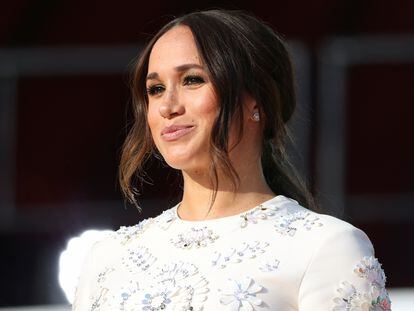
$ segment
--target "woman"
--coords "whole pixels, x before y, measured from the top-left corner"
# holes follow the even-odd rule
[[[390,303],[385,287],[385,277],[368,238],[362,231],[339,219],[314,212],[315,206],[310,195],[297,179],[286,158],[283,145],[287,134],[286,124],[295,109],[294,83],[291,63],[283,41],[268,27],[250,15],[240,12],[213,10],[188,14],[169,23],[150,41],[136,64],[132,87],[136,121],[124,145],[120,169],[120,182],[126,197],[135,202],[136,192],[131,184],[135,174],[142,176],[143,163],[153,154],[160,156],[172,167],[182,172],[184,187],[181,202],[158,216],[128,228],[124,227],[93,247],[84,266],[74,305],[75,310],[347,310],[390,310]]]

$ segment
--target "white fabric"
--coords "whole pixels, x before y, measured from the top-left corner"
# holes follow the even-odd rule
[[[177,205],[154,218],[148,219],[133,227],[124,227],[94,245],[85,262],[78,287],[73,310],[238,310],[299,310],[303,311],[328,310],[375,310],[390,310],[388,297],[385,288],[385,276],[374,254],[372,245],[365,233],[346,222],[330,216],[312,212],[299,205],[295,200],[280,195],[242,214],[205,221],[183,221],[177,215]]]

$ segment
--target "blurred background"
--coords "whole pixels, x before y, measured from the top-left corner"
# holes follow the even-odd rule
[[[308,179],[325,212],[342,218],[367,232],[387,274],[387,285],[396,296],[414,299],[413,233],[414,221],[414,157],[413,138],[414,92],[414,2],[407,0],[382,1],[354,0],[274,1],[270,4],[264,1],[153,1],[142,3],[138,1],[15,0],[2,2],[0,14],[0,307],[64,305],[67,301],[58,283],[58,260],[69,239],[89,229],[117,229],[122,225],[132,225],[144,218],[154,216],[176,203],[179,195],[177,173],[154,161],[148,164],[148,171],[154,185],[145,184],[141,201],[143,212],[123,202],[117,183],[117,169],[121,146],[131,120],[128,81],[132,62],[148,38],[173,17],[197,9],[220,8],[249,10],[268,23],[288,40],[296,67],[300,107],[290,127],[297,138],[293,160]]]

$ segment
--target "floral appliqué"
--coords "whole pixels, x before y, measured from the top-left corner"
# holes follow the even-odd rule
[[[369,289],[366,291],[360,291],[352,284],[346,281],[341,283],[341,287],[337,290],[340,295],[339,297],[334,298],[335,305],[334,311],[391,311],[391,302],[385,288],[386,277],[381,267],[381,265],[375,257],[371,256],[369,257],[364,257],[355,267],[354,271],[359,277],[369,281]]]
[[[259,255],[265,253],[266,249],[270,244],[266,242],[253,241],[255,242],[249,243],[244,242],[237,247],[228,249],[228,250],[221,252],[216,251],[213,255],[211,262],[211,266],[218,268],[225,268],[228,264],[233,263],[239,263],[243,261],[243,260],[256,258]]]
[[[251,279],[250,277],[246,277],[240,280],[228,279],[226,286],[222,289],[217,290],[221,293],[220,303],[224,305],[228,305],[230,310],[237,310],[248,311],[255,310],[255,306],[259,306],[262,304],[262,300],[255,295],[264,288]]]
[[[196,228],[193,227],[183,233],[179,234],[176,238],[172,238],[171,241],[176,247],[184,249],[189,249],[193,247],[193,246],[198,248],[200,247],[204,247],[218,239],[219,236],[211,230],[206,227]]]
[[[179,261],[179,262],[166,264],[149,271],[148,278],[142,280],[140,284],[131,280],[129,283],[123,286],[116,291],[116,295],[110,300],[109,310],[119,310],[123,311],[138,310],[152,311],[165,310],[202,310],[204,301],[208,298],[206,294],[209,290],[207,286],[208,282],[199,272],[197,267],[193,264]]]
[[[154,284],[150,286],[144,295],[144,300],[142,300],[142,305],[150,307],[142,310],[161,310],[165,309],[166,304],[170,304],[176,310],[201,310],[204,302],[207,298],[206,294],[209,290],[207,286],[208,282],[204,277],[200,275],[196,266],[190,263],[180,262],[167,264],[160,268],[158,270],[154,276]]]
[[[160,286],[154,287],[140,291],[128,292],[124,292],[124,299],[125,299],[122,303],[122,308],[118,308],[121,310],[135,310],[156,311],[161,310],[170,309],[173,297],[177,295],[179,288],[168,287],[166,284],[160,284]],[[144,290],[145,294],[142,294]]]
[[[276,229],[276,231],[283,235],[294,236],[298,229],[298,227],[302,227],[310,231],[314,227],[319,227],[323,225],[323,224],[319,222],[319,218],[316,216],[312,216],[312,213],[308,211],[299,211],[297,212],[284,215],[280,215],[280,217],[276,218],[276,221],[274,225]]]

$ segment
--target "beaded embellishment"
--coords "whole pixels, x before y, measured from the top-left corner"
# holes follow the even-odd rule
[[[257,207],[250,211],[241,215],[240,216],[240,227],[242,228],[246,227],[249,223],[258,224],[256,223],[260,220],[267,219],[272,217],[275,216],[276,212],[280,210],[280,207],[274,206],[269,206],[269,207],[262,205],[258,205]]]
[[[305,211],[299,211],[294,213],[284,215],[280,215],[280,217],[276,218],[276,221],[274,225],[276,229],[276,231],[283,235],[294,236],[297,231],[299,226],[300,226],[310,231],[314,227],[319,227],[323,225],[323,224],[319,222],[319,218],[316,216],[312,216],[311,212]]]
[[[265,242],[253,241],[255,242],[249,243],[244,242],[236,248],[231,248],[225,251],[221,252],[216,251],[213,255],[211,262],[212,267],[221,268],[225,268],[228,264],[233,263],[239,263],[243,261],[243,260],[256,258],[259,255],[264,253],[269,245],[269,243]]]
[[[106,299],[106,294],[108,293],[108,289],[104,288],[101,288],[100,291],[99,295],[96,297],[92,297],[92,302],[90,311],[97,311],[101,309],[102,303],[104,303]]]
[[[211,230],[206,227],[197,228],[193,228],[183,233],[178,234],[178,236],[170,240],[176,247],[184,249],[190,249],[193,247],[199,248],[200,247],[205,247],[209,244],[213,243],[220,237]]]
[[[267,261],[262,264],[259,268],[262,272],[272,272],[276,271],[279,267],[280,262],[278,259],[274,259],[271,261]]]
[[[112,310],[132,310],[133,307],[136,307],[136,301],[137,293],[139,293],[140,288],[138,282],[133,282],[135,281],[130,280],[128,285],[120,287],[119,292],[118,290],[117,295],[114,295],[109,307]]]
[[[104,270],[99,273],[97,277],[97,282],[100,284],[104,283],[106,281],[107,275],[115,270],[114,268],[106,267],[105,266]]]
[[[171,209],[167,209],[169,210],[164,211],[158,216],[155,218],[158,225],[158,226],[164,230],[167,230],[170,226],[176,219],[177,218],[175,212]]]
[[[108,289],[104,287],[104,284],[107,280],[107,275],[115,271],[115,269],[111,267],[105,267],[102,271],[98,273],[97,277],[97,281],[99,293],[97,295],[90,297],[91,301],[91,311],[98,311],[106,301],[107,299]]]
[[[133,239],[136,238],[145,231],[146,228],[153,222],[153,218],[149,218],[144,220],[133,226],[121,226],[120,229],[113,233],[114,238],[121,241],[122,244],[125,244],[129,242]]]
[[[204,277],[200,275],[196,266],[190,263],[186,263],[181,261],[179,262],[167,264],[157,270],[154,276],[154,285],[150,287],[148,291],[145,295],[149,295],[152,297],[154,293],[165,292],[169,293],[171,297],[175,298],[171,300],[172,306],[175,306],[174,310],[201,310],[203,303],[207,298],[206,294],[209,290],[207,286],[208,282]]]
[[[248,277],[238,280],[228,279],[226,286],[222,289],[217,290],[221,293],[220,303],[229,307],[229,310],[256,310],[255,306],[259,306],[262,304],[262,300],[255,295],[261,291],[262,291],[263,287],[258,284],[252,279]]]
[[[142,246],[138,246],[127,250],[127,254],[120,259],[122,263],[130,273],[139,273],[148,270],[153,263],[158,259],[152,255],[147,248]]]
[[[369,283],[369,289],[365,291],[358,290],[354,285],[346,281],[341,283],[341,286],[337,290],[340,296],[333,299],[336,305],[333,310],[336,311],[358,311],[362,310],[389,311],[391,310],[391,302],[385,287],[386,278],[380,264],[377,259],[372,256],[368,257],[364,257],[355,267],[354,272],[361,278],[366,279]]]
[[[140,284],[131,280],[125,285],[114,291],[117,295],[112,295],[110,302],[105,296],[106,292],[101,293],[93,302],[94,311],[99,311],[104,302],[109,304],[104,305],[110,310],[195,310],[203,311],[203,303],[207,299],[208,287],[208,282],[199,272],[197,267],[190,263],[180,261],[163,265],[152,270],[148,270],[148,275],[143,278]]]

